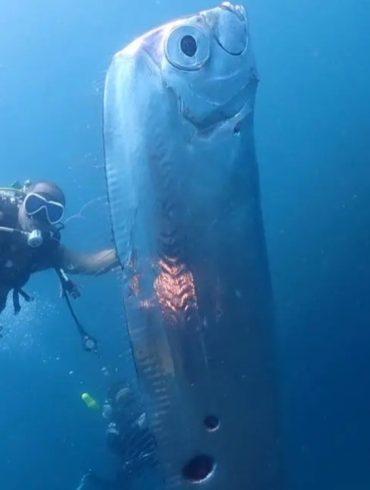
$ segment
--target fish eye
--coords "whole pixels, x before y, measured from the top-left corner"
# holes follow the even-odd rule
[[[193,36],[189,35],[185,35],[181,40],[181,44],[180,42],[182,52],[187,56],[192,57],[196,54],[197,48],[197,43]]]
[[[167,60],[175,67],[184,70],[199,70],[208,61],[210,54],[210,41],[207,33],[203,30],[193,25],[183,25],[176,28],[171,31],[165,43],[165,52]]]

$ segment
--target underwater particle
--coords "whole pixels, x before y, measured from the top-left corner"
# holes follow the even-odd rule
[[[146,421],[146,414],[144,413],[142,414],[141,414],[139,418],[137,420],[137,422],[136,422],[139,427],[143,427],[145,425]]]
[[[103,367],[102,367],[101,371],[104,376],[108,376],[109,375],[109,371],[107,367],[105,366]]]
[[[72,371],[71,369],[68,373],[69,375],[73,375],[74,373],[73,369]]]
[[[85,392],[81,395],[82,402],[83,401],[88,409],[92,411],[96,411],[99,410],[99,405],[97,402],[89,393]]]

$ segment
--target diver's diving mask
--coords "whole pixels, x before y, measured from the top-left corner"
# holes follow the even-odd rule
[[[28,193],[24,200],[24,204],[26,212],[29,217],[35,216],[43,211],[46,218],[50,225],[55,225],[59,223],[63,218],[64,214],[64,206],[60,203],[55,201],[49,200],[45,197],[37,193]]]

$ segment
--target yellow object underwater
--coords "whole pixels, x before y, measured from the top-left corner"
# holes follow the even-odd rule
[[[83,401],[88,409],[95,411],[100,409],[99,405],[97,402],[89,393],[85,392],[81,395],[82,402]]]

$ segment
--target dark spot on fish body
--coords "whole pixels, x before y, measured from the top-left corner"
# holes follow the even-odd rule
[[[236,124],[234,128],[234,134],[236,135],[240,135],[241,127],[241,122],[240,122]]]
[[[198,484],[202,482],[211,476],[215,469],[216,465],[214,459],[210,456],[203,454],[193,457],[183,468],[182,473],[183,478],[187,481],[191,483]]]
[[[209,432],[213,432],[218,430],[220,426],[220,421],[218,417],[214,415],[207,415],[204,420],[204,424],[206,428]]]

